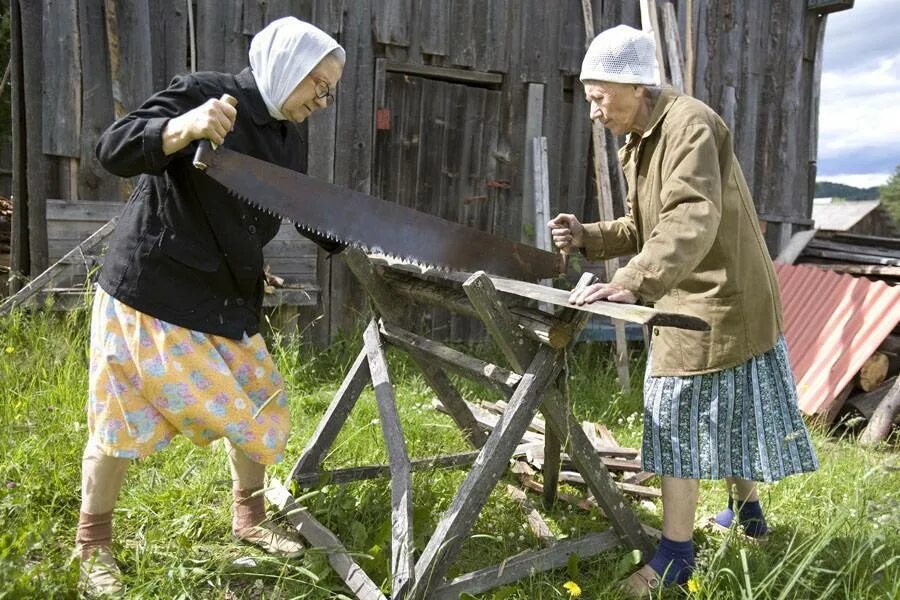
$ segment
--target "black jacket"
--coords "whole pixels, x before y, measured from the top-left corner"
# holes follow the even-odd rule
[[[306,147],[295,125],[270,117],[249,68],[236,75],[206,72],[176,77],[168,88],[152,96],[138,109],[111,125],[102,135],[96,149],[98,159],[111,173],[124,177],[140,176],[115,229],[99,278],[100,285],[116,299],[144,313],[186,328],[236,339],[258,333],[263,291],[263,246],[275,237],[281,221],[233,197],[225,188],[191,165],[197,143],[167,157],[162,152],[162,133],[167,121],[227,92],[238,100],[236,121],[223,146],[297,171],[305,171]]]

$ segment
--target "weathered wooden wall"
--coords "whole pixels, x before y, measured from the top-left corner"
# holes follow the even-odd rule
[[[272,19],[289,14],[309,21],[335,36],[347,48],[348,60],[335,108],[316,114],[301,129],[309,140],[309,171],[312,175],[464,222],[510,238],[533,241],[535,226],[528,168],[532,136],[547,136],[551,212],[568,210],[590,220],[599,214],[590,165],[590,125],[578,75],[585,45],[582,0],[428,0],[33,0],[12,0],[14,49],[21,70],[13,69],[16,140],[14,190],[22,210],[15,225],[13,268],[27,275],[37,273],[47,263],[46,197],[91,201],[124,200],[129,186],[105,173],[92,156],[97,136],[116,116],[134,108],[176,74],[196,70],[238,71],[246,66],[250,37]],[[798,1],[671,1],[683,46],[694,50],[692,89],[733,124],[738,154],[763,216],[774,223],[802,223],[809,215],[815,156],[816,74],[824,23]],[[363,301],[342,261],[319,257],[317,275],[322,292],[325,335],[332,336],[355,319]],[[640,27],[639,1],[591,0],[596,31],[621,22]],[[456,329],[465,338],[465,326],[436,314],[432,327]],[[622,188],[613,184],[615,213],[623,212]],[[659,2],[661,23],[667,1]],[[618,141],[609,136],[610,155]]]

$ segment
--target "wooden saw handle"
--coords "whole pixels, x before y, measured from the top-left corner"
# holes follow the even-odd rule
[[[211,151],[215,151],[217,149],[217,145],[207,140],[202,140],[199,144],[193,160],[193,165],[200,170],[204,170],[208,167],[203,156],[206,155]],[[237,107],[238,101],[236,98],[226,93],[221,96],[219,100],[228,104],[233,107]]]

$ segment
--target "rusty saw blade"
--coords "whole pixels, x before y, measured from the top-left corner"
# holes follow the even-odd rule
[[[565,268],[562,256],[500,237],[362,193],[343,188],[223,147],[213,150],[207,142],[201,142],[194,159],[194,164],[236,196],[273,215],[290,220],[303,229],[335,241],[358,247],[369,253],[379,253],[427,266],[472,272],[480,270],[515,279],[530,281],[555,277]]]

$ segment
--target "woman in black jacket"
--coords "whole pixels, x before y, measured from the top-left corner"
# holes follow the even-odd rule
[[[135,111],[111,125],[98,142],[97,157],[109,171],[123,177],[140,176],[114,233],[101,273],[92,313],[88,417],[89,433],[82,464],[82,503],[76,543],[82,558],[81,580],[89,594],[122,594],[120,574],[111,551],[111,516],[129,462],[163,448],[179,433],[202,446],[224,436],[233,478],[233,535],[282,557],[299,554],[300,542],[266,522],[262,491],[265,465],[282,461],[290,423],[283,382],[258,331],[263,291],[263,246],[275,236],[281,221],[239,200],[191,164],[198,142],[204,139],[291,169],[302,170],[305,158],[295,124],[331,104],[344,66],[344,51],[330,35],[289,16],[272,23],[252,39],[249,68],[237,74],[205,72],[181,76]]]

